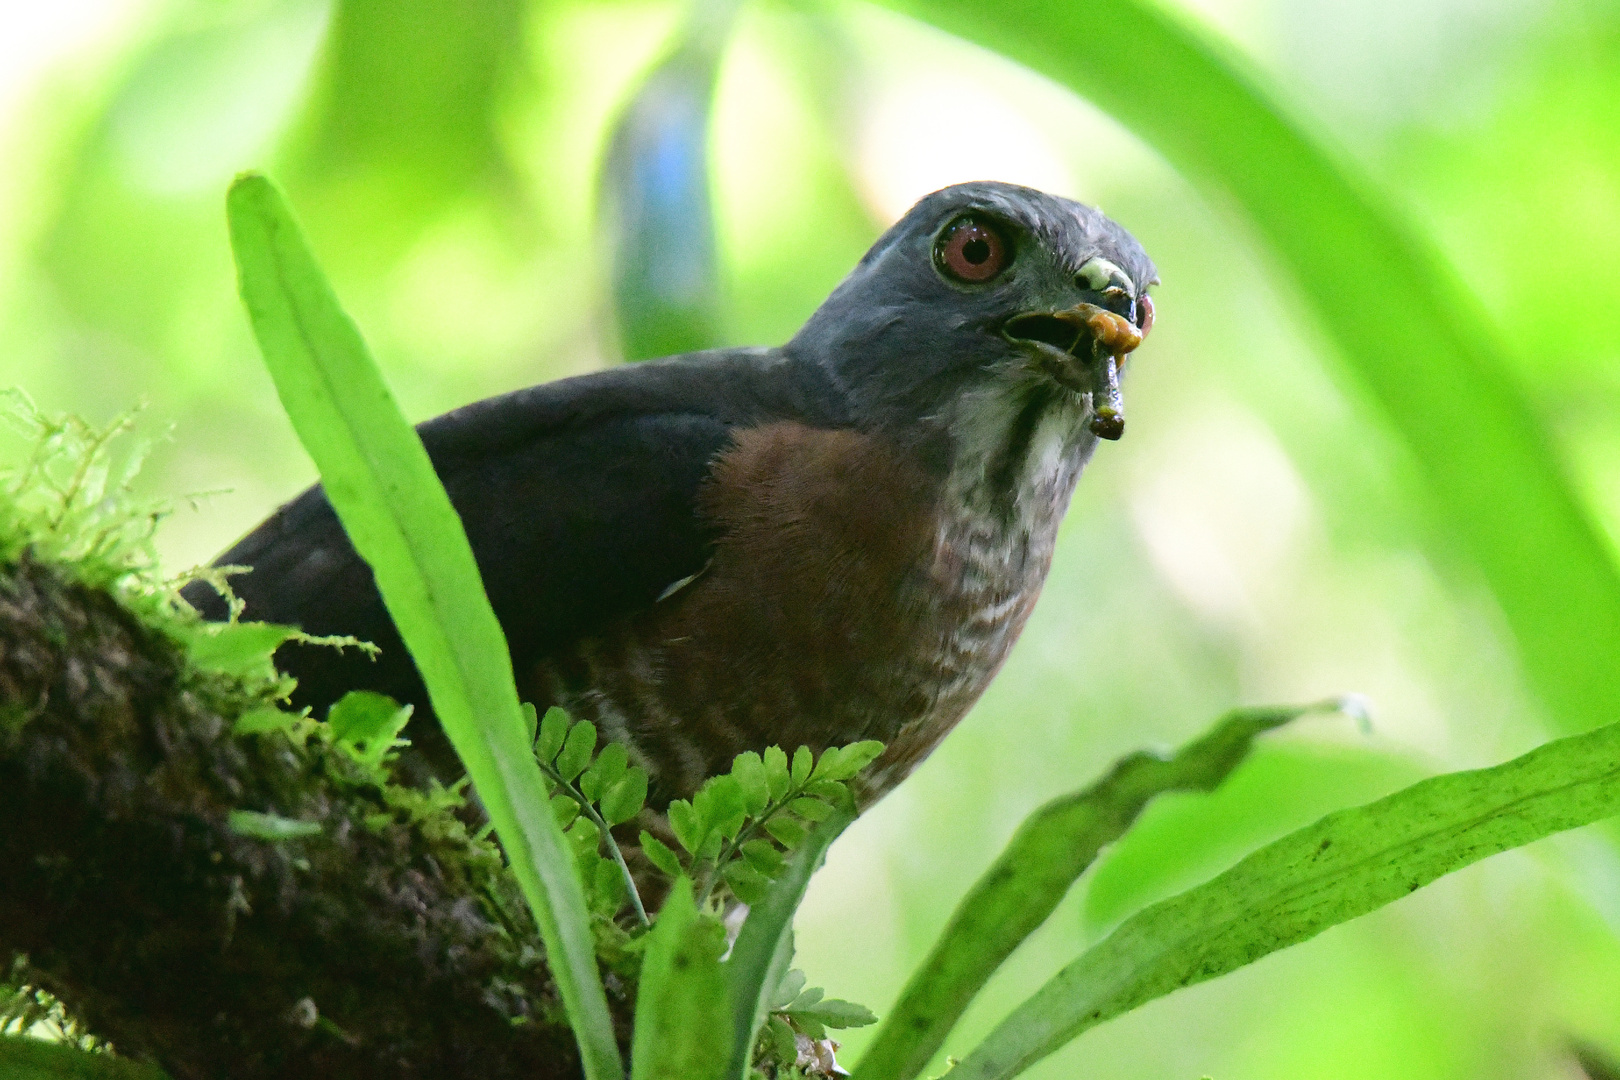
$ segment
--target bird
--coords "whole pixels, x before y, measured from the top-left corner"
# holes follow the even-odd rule
[[[927,194],[882,235],[786,345],[707,350],[553,381],[467,405],[419,425],[417,430],[462,522],[508,644],[519,694],[542,712],[556,704],[624,746],[650,779],[650,806],[689,796],[746,750],[826,748],[874,738],[886,746],[857,786],[863,809],[895,786],[934,749],[990,684],[1025,625],[1049,571],[1057,533],[1079,476],[1100,443],[1123,435],[1122,367],[1153,326],[1156,268],[1134,236],[1095,208],[1027,187],[982,180]],[[222,555],[216,565],[251,568],[231,580],[244,617],[375,643],[377,656],[291,640],[276,653],[277,666],[297,680],[291,703],[320,715],[347,690],[374,690],[416,707],[405,733],[433,776],[460,776],[459,765],[375,585],[319,485],[300,493]],[[227,598],[200,579],[181,594],[207,620],[230,618]]]

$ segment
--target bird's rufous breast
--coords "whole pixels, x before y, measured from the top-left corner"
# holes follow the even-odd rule
[[[962,717],[999,667],[1032,606],[1045,570],[1000,557],[973,525],[941,507],[942,483],[881,435],[784,422],[743,430],[717,459],[700,497],[700,512],[716,533],[713,556],[705,570],[656,605],[540,671],[545,696],[628,742],[664,798],[683,797],[745,750],[806,745],[815,750],[872,737],[890,745],[869,774],[862,800],[869,803],[904,777]]]

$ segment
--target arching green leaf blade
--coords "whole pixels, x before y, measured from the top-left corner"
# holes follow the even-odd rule
[[[1443,876],[1489,856],[1620,813],[1620,728],[1618,724],[1550,743],[1502,766],[1435,777],[1371,804],[1338,812],[1265,847],[1207,883],[1141,911],[1059,973],[998,1026],[952,1073],[953,1080],[998,1080],[1014,1076],[1087,1029],[1177,989],[1219,976],[1398,899]]]
[[[279,192],[265,177],[249,174],[235,181],[226,202],[242,297],[283,406],[321,474],[325,489],[356,549],[374,570],[378,588],[427,685],[434,710],[467,768],[537,921],[590,1080],[610,1080],[624,1075],[595,959],[582,885],[552,812],[518,701],[505,638],[488,601],[465,533],[417,435],[403,417],[353,322],[345,315]]]
[[[683,875],[676,879],[651,933],[638,992],[632,1055],[632,1080],[720,1080],[732,1055],[727,981],[720,960],[726,944],[724,927],[715,919],[698,913],[694,904],[692,882]]]
[[[1124,835],[1150,800],[1168,791],[1212,790],[1246,758],[1256,737],[1318,707],[1244,708],[1225,715],[1212,730],[1168,758],[1138,752],[1118,762],[1107,776],[1090,787],[1044,804],[1026,819],[1003,852],[959,904],[930,954],[915,972],[855,1070],[855,1080],[909,1080],[921,1073],[978,991],[1020,943],[1045,921],[1103,847]]]

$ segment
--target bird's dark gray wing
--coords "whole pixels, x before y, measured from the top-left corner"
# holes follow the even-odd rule
[[[506,633],[520,680],[543,658],[614,620],[651,604],[673,583],[702,569],[710,541],[695,511],[695,497],[714,456],[729,443],[733,427],[775,416],[825,417],[824,394],[805,386],[773,350],[740,350],[625,368],[539,386],[465,407],[422,425],[418,430],[469,536],[488,595]],[[369,569],[355,553],[322,490],[316,486],[289,502],[217,561],[253,568],[232,581],[247,618],[294,625],[313,635],[351,634],[382,649],[375,661],[354,650],[290,643],[278,653],[277,663],[299,680],[294,704],[313,706],[317,715],[349,689],[373,689],[428,708],[421,682],[380,601]],[[193,583],[183,595],[208,618],[224,619],[226,606],[204,583]],[[413,738],[436,737],[413,724]]]

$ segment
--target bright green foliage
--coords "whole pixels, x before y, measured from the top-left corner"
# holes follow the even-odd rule
[[[792,846],[782,870],[773,877],[760,900],[752,904],[734,943],[726,965],[731,988],[733,1035],[732,1058],[727,1080],[743,1080],[747,1075],[753,1050],[759,1045],[774,997],[790,973],[794,950],[792,922],[814,872],[821,866],[830,845],[858,815],[853,798],[846,788],[832,800],[833,814],[805,831],[801,843]],[[790,772],[775,765],[786,765],[785,754],[767,752],[764,759],[770,790],[780,792],[777,798],[789,797],[793,782]],[[795,761],[809,759],[808,751],[795,754]],[[798,772],[808,778],[808,764]]]
[[[728,1013],[728,985],[720,961],[726,945],[724,927],[717,918],[694,904],[690,879],[678,876],[648,941],[636,1009],[632,1053],[632,1080],[720,1080],[729,1054],[727,1027],[715,1021]]]
[[[1043,922],[1104,846],[1122,837],[1151,799],[1169,791],[1212,791],[1247,757],[1255,738],[1308,712],[1341,707],[1337,701],[1304,706],[1239,709],[1220,719],[1212,730],[1168,758],[1142,752],[1124,758],[1097,784],[1043,805],[1027,818],[1004,851],[963,899],[932,951],[915,973],[857,1068],[856,1079],[908,1080],[922,1071],[974,996],[1012,951]]]
[[[1620,649],[1620,573],[1568,481],[1566,470],[1508,368],[1506,350],[1482,308],[1439,254],[1359,170],[1277,102],[1258,71],[1155,0],[1018,0],[990,5],[971,0],[888,0],[889,5],[1006,55],[1074,90],[1112,114],[1187,175],[1235,201],[1292,276],[1326,331],[1411,449],[1446,522],[1475,557],[1512,628],[1530,680],[1568,730],[1586,730],[1620,713],[1620,680],[1613,676]]]
[[[790,969],[773,995],[770,1008],[771,1024],[781,1023],[794,1032],[801,1032],[814,1040],[825,1038],[827,1029],[845,1029],[866,1026],[877,1022],[877,1017],[864,1007],[844,1000],[825,998],[823,989],[805,986],[807,976],[799,969]]]
[[[638,816],[649,791],[646,771],[628,764],[628,752],[622,744],[611,742],[596,754],[597,731],[589,721],[573,722],[563,709],[553,706],[536,724],[534,707],[526,702],[523,707],[535,736],[535,757],[550,786],[552,807],[573,848],[591,909],[600,919],[609,922],[628,901],[641,927],[649,926],[649,919],[631,872],[610,830]],[[605,847],[607,859],[599,853]],[[674,877],[678,867],[668,872]]]
[[[1179,988],[1219,976],[1405,896],[1437,878],[1500,852],[1620,813],[1620,723],[1550,743],[1504,765],[1434,777],[1369,805],[1340,811],[1263,848],[1208,883],[1141,911],[1063,970],[1005,1020],[951,1074],[960,1080],[990,1080],[1014,1076],[1086,1029]]]
[[[596,727],[552,706],[542,718],[525,705],[539,766],[553,788],[552,805],[570,843],[587,889],[603,962],[639,978],[638,1009],[656,1009],[649,1022],[666,1032],[667,1047],[650,1042],[633,1056],[635,1075],[720,1075],[722,1067],[743,1068],[767,1010],[776,1017],[777,1029],[823,1039],[827,1029],[857,1026],[876,1021],[862,1006],[823,998],[820,989],[805,990],[803,973],[788,971],[791,915],[831,839],[855,816],[848,783],[882,751],[881,743],[867,742],[826,750],[819,759],[802,747],[791,763],[780,747],[739,755],[728,774],[710,779],[692,799],[672,802],[666,814],[685,856],[643,829],[639,844],[651,863],[673,879],[669,898],[655,920],[649,918],[611,827],[633,819],[643,810],[649,780],[621,744],[610,742],[598,752]],[[703,986],[681,990],[688,979],[709,979],[706,938],[720,929],[716,892],[723,886],[754,906],[726,963],[714,962],[725,992],[718,998]],[[733,1009],[690,1015],[683,1011],[694,995],[712,1004],[739,994],[756,1005],[747,1011],[748,1022],[732,1028],[714,1021]],[[654,927],[646,937],[630,937],[614,921],[628,901],[641,925]],[[757,1045],[767,1057],[783,1044],[768,1037]],[[757,946],[766,924],[773,949],[763,953]],[[640,972],[616,961],[645,955]],[[791,1066],[797,1051],[774,1058],[783,1069]],[[642,1047],[643,1016],[637,1011],[637,1047]],[[702,875],[695,886],[689,871]]]
[[[467,768],[533,910],[591,1080],[623,1075],[597,970],[582,886],[554,818],[526,737],[504,637],[486,598],[466,536],[417,436],[401,415],[355,326],[345,315],[279,194],[263,176],[241,177],[230,190],[228,209],[241,293],[283,405],[322,475],[326,491],[356,549],[375,572],[377,586],[428,687],[434,710]]]
[[[791,767],[782,749],[770,746],[763,756],[750,751],[738,756],[730,773],[708,779],[691,800],[672,801],[667,812],[671,831],[686,853],[684,861],[649,834],[643,834],[643,846],[657,852],[653,860],[664,866],[672,858],[698,881],[699,899],[706,899],[721,881],[744,903],[754,904],[765,898],[769,883],[785,869],[784,852],[802,844],[808,832],[806,824],[826,821],[847,793],[844,785],[882,752],[882,743],[866,741],[826,750],[817,761],[807,747],[797,748]]]
[[[0,390],[0,422],[26,442],[26,455],[19,464],[0,470],[0,562],[14,559],[25,547],[41,559],[71,567],[84,584],[111,590],[127,603],[154,602],[162,591],[150,587],[158,566],[151,538],[158,523],[168,513],[166,505],[134,498],[131,485],[151,446],[144,441],[117,460],[110,445],[135,424],[135,411],[123,412],[98,429],[77,416],[43,414],[21,389]]]
[[[276,672],[272,656],[279,646],[302,635],[296,628],[267,623],[230,621],[223,623],[197,623],[188,640],[188,652],[192,663],[203,669],[219,671],[242,678],[275,678]]]
[[[867,1009],[851,1002],[825,998],[823,989],[805,986],[806,976],[801,970],[793,969],[786,972],[780,984],[771,996],[770,1012],[756,1047],[751,1078],[764,1077],[763,1067],[769,1067],[777,1078],[806,1075],[796,1065],[800,1058],[800,1039],[825,1040],[829,1030],[840,1030],[870,1025],[878,1019]]]
[[[409,743],[399,737],[414,711],[412,704],[401,705],[385,695],[367,691],[350,691],[331,707],[326,718],[334,742],[362,764],[377,768],[397,756],[397,749]]]

